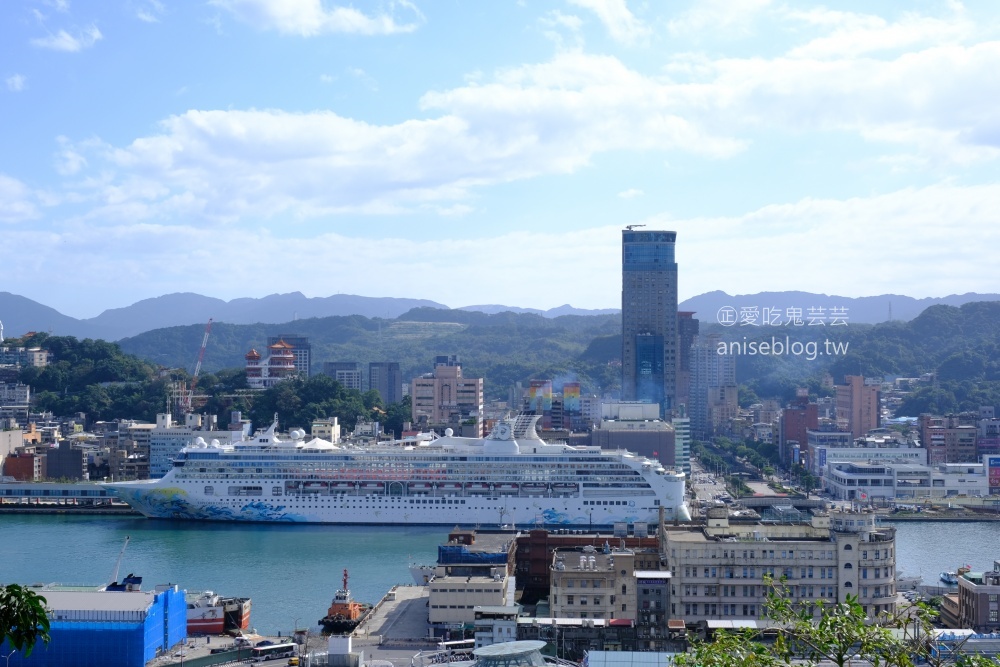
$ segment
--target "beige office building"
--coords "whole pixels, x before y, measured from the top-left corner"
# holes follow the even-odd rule
[[[434,372],[414,379],[411,385],[411,405],[413,422],[433,427],[446,426],[456,427],[475,420],[475,433],[460,435],[471,435],[482,436],[484,409],[484,384],[482,378],[469,378],[463,377],[461,366],[455,357],[439,357],[435,363]]]
[[[818,617],[818,600],[834,603],[843,602],[848,595],[856,595],[870,617],[895,610],[895,528],[876,526],[876,514],[869,512],[815,512],[807,521],[783,523],[730,522],[727,508],[709,509],[706,525],[701,527],[662,527],[662,545],[666,566],[672,573],[670,616],[690,623],[702,620],[733,619],[755,619],[764,617],[768,588],[765,578],[785,587],[790,598],[810,607]]]
[[[584,547],[580,549],[557,550],[552,554],[550,602],[552,618],[630,619],[634,621],[637,617],[637,593],[635,573],[635,553],[630,550],[610,550],[606,553],[591,547]]]

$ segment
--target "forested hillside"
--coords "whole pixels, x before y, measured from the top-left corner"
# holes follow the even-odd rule
[[[620,316],[564,316],[550,319],[536,314],[503,313],[492,315],[471,311],[424,308],[413,310],[393,320],[371,319],[359,316],[306,319],[280,325],[244,325],[214,324],[203,364],[205,372],[244,366],[244,354],[252,348],[262,352],[268,337],[285,334],[309,337],[312,348],[313,370],[318,373],[324,361],[359,361],[365,374],[370,361],[399,361],[405,382],[421,373],[430,372],[435,355],[460,355],[466,375],[486,377],[489,396],[506,396],[507,388],[515,382],[538,377],[571,377],[582,381],[589,392],[615,391],[620,384],[620,370],[616,364],[620,356]],[[193,370],[205,327],[191,326],[156,330],[119,342],[123,350],[162,365]],[[597,355],[590,349],[595,340],[603,338],[609,342]]]
[[[241,371],[247,350],[264,348],[268,337],[284,334],[308,336],[312,344],[314,372],[326,361],[358,361],[366,371],[368,361],[391,360],[400,362],[405,381],[430,369],[434,355],[460,354],[466,375],[485,377],[487,397],[504,399],[511,384],[537,378],[581,381],[585,393],[615,393],[620,387],[620,319],[617,315],[546,318],[535,314],[488,314],[463,310],[415,309],[393,320],[356,316],[309,319],[278,325],[213,325],[199,386],[207,394],[231,393],[245,384]],[[847,346],[846,354],[737,355],[737,373],[744,405],[762,398],[790,399],[799,385],[821,394],[820,381],[827,371],[839,382],[847,374],[914,377],[934,371],[938,381],[920,388],[904,402],[900,414],[915,415],[926,411],[945,412],[1000,404],[1000,302],[976,302],[957,307],[935,305],[910,322],[840,326],[730,327],[705,324],[702,333],[719,333],[726,342],[744,343],[777,340],[815,342],[820,353],[826,340]],[[44,346],[55,353],[56,363],[45,369],[25,369],[20,379],[33,387],[40,404],[62,415],[77,411],[148,419],[165,405],[166,380],[186,377],[193,369],[205,329],[200,325],[155,330],[115,344],[38,334],[23,344]],[[356,405],[361,396],[331,399]],[[136,406],[137,415],[123,411],[129,405]],[[156,366],[174,370],[163,374]]]

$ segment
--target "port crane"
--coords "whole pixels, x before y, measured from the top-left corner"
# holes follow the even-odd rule
[[[125,541],[117,559],[112,575],[110,583],[105,586],[103,590],[111,592],[128,592],[141,590],[142,577],[136,576],[131,573],[124,577],[119,584],[118,577],[121,563],[122,563],[125,551],[130,541],[130,536],[126,536]]]
[[[121,563],[122,563],[125,552],[130,540],[130,536],[126,536],[125,541],[119,555],[114,568],[111,578],[111,584],[116,584],[118,581],[118,577]]]

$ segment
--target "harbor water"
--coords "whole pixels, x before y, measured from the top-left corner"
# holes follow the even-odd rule
[[[447,540],[447,527],[351,526],[177,522],[124,517],[0,514],[0,583],[31,583],[102,584],[109,580],[126,536],[132,537],[118,576],[132,572],[143,577],[145,589],[161,583],[176,584],[188,590],[210,590],[230,596],[250,596],[253,600],[252,625],[263,634],[287,633],[296,626],[313,628],[324,614],[341,582],[342,570],[349,569],[351,592],[358,601],[375,602],[394,584],[410,584],[409,564],[435,562],[437,545]],[[987,570],[1000,555],[1000,522],[929,522],[897,523],[897,569],[908,575],[922,575],[925,584],[937,585],[940,572],[968,565],[975,571]]]
[[[99,585],[109,581],[126,536],[131,538],[122,562],[119,577],[132,573],[143,577],[143,589],[150,590],[155,584],[170,583],[191,591],[211,590],[227,596],[252,597],[251,625],[264,634],[288,633],[296,626],[314,628],[327,611],[336,590],[341,587],[343,569],[349,570],[349,586],[355,600],[376,603],[393,584],[411,584],[410,563],[434,563],[438,545],[447,539],[447,527],[367,527],[273,524],[243,524],[163,521],[124,517],[5,514],[0,515],[0,583],[53,583]]]

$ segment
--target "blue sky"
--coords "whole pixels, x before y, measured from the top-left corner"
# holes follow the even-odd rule
[[[546,308],[566,303],[591,309],[620,304],[620,229],[630,223],[677,230],[681,298],[709,291],[802,290],[851,296],[894,293],[922,296],[1000,291],[995,257],[1000,235],[1000,4],[941,0],[818,3],[747,0],[358,1],[348,5],[325,0],[107,0],[10,0],[0,5],[0,290],[21,294],[81,318],[163,293],[190,291],[226,299],[299,290],[310,297],[344,293],[433,299],[451,306],[491,303]]]

